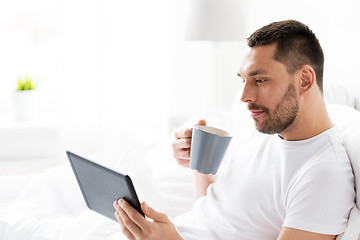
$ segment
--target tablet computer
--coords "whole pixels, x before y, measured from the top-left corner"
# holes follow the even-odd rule
[[[119,199],[123,198],[130,204],[140,213],[144,216],[144,214],[141,209],[139,201],[132,182],[129,176],[122,174],[100,165],[83,157],[77,155],[68,151],[66,153],[82,193],[84,199],[88,208],[109,218],[116,221],[117,220],[114,214],[115,210],[113,206],[113,202]]]

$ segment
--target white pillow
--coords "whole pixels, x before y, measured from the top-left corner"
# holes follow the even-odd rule
[[[335,239],[340,240],[358,240],[360,235],[360,227],[359,229],[360,217],[359,207],[360,205],[360,168],[360,112],[350,107],[342,105],[329,104],[327,106],[329,114],[336,126],[338,133],[343,140],[343,143],[345,147],[351,162],[354,173],[355,178],[356,196],[356,206],[351,210],[347,227],[344,233],[340,235]]]
[[[349,106],[354,108],[356,104],[356,100],[355,95],[350,92],[352,91],[350,91],[341,85],[336,83],[326,83],[328,84],[324,84],[324,99],[327,104],[340,104]]]
[[[327,107],[330,117],[335,124],[339,135],[343,139],[343,144],[347,152],[351,162],[355,177],[356,192],[357,206],[360,210],[360,112],[350,107],[342,105],[329,104]]]

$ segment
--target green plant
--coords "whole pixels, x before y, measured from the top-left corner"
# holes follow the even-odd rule
[[[17,91],[32,90],[36,89],[37,85],[34,81],[34,80],[29,77],[26,74],[24,78],[18,77],[18,81],[17,82],[18,84]]]

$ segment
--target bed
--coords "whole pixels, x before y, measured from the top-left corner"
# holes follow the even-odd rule
[[[121,233],[119,225],[115,222],[87,209],[64,152],[64,163],[41,173],[21,175],[10,175],[0,177],[0,239],[6,240],[25,239],[37,240],[60,239],[73,240],[126,239]],[[172,134],[152,151],[144,155],[132,150],[117,150],[88,157],[95,161],[131,176],[138,193],[140,200],[146,200],[151,206],[160,211],[165,212],[172,218],[191,209],[192,205],[195,201],[192,190],[192,174],[189,170],[179,167],[173,159],[171,150]],[[325,88],[325,97],[330,115],[343,139],[354,169],[356,180],[356,187],[360,187],[360,111],[360,95],[354,94],[337,85],[330,85]],[[247,122],[252,125],[251,120],[243,105],[237,99],[230,111],[222,114],[209,114],[207,119],[208,123],[232,132],[234,136],[229,152],[235,149],[237,145],[251,137],[254,129],[248,127]],[[352,210],[347,231],[337,239],[350,240],[360,239],[360,202],[358,201],[357,206]],[[197,120],[193,120],[185,124],[189,126]],[[360,189],[357,193],[357,199],[360,199]]]

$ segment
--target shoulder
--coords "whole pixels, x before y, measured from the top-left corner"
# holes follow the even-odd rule
[[[316,150],[312,155],[305,165],[302,174],[307,178],[329,177],[334,178],[341,176],[347,176],[353,178],[353,175],[350,161],[345,149],[340,138],[339,138],[334,129],[329,129],[322,137],[321,141],[320,141],[312,148],[316,148]]]
[[[350,210],[354,205],[355,194],[354,185],[354,178],[350,162],[345,150],[340,141],[334,133],[330,132],[324,139],[319,151],[313,156],[299,172],[294,183],[291,188],[287,197],[287,210],[285,226],[315,232],[322,232],[328,234],[337,234],[342,232],[346,226],[347,218]]]
[[[340,139],[332,128],[323,137],[320,143],[316,144],[317,151],[312,154],[301,169],[299,169],[296,179],[296,192],[300,189],[314,191],[318,193],[323,193],[326,191],[330,194],[340,193],[344,191],[348,193],[354,189],[354,177],[350,161],[344,147]]]

